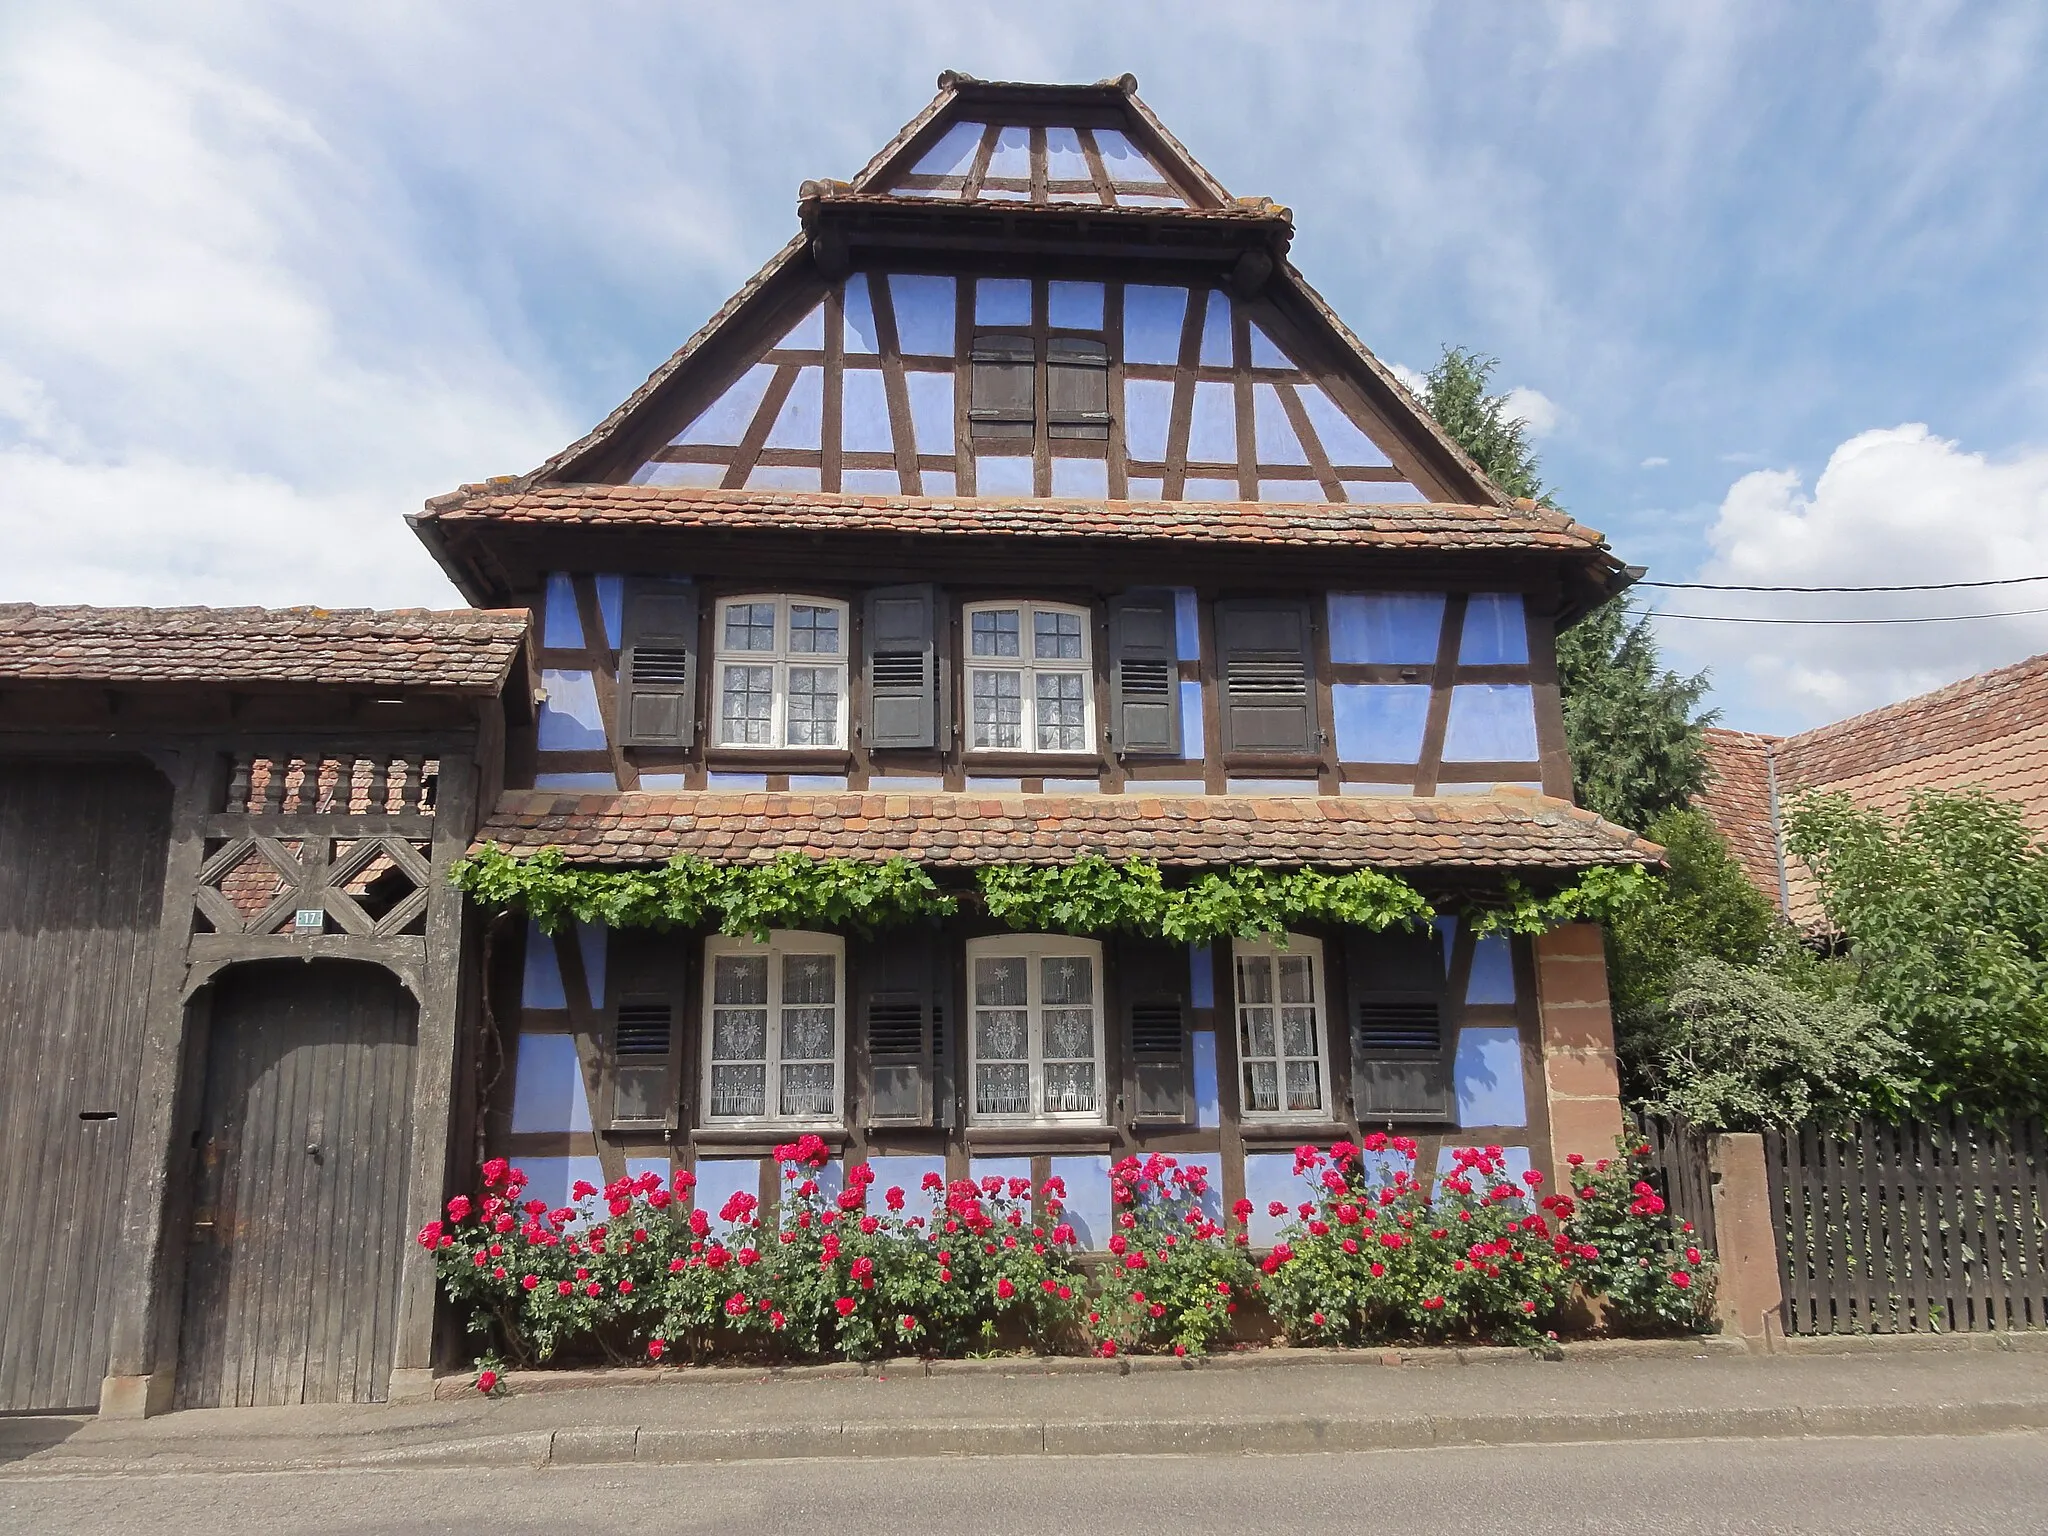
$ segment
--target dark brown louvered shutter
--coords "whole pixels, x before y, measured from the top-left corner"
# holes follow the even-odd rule
[[[1048,343],[1048,435],[1053,438],[1082,439],[1107,439],[1110,420],[1108,397],[1108,350],[1103,343],[1082,338],[1052,337]]]
[[[675,1127],[680,1122],[677,1073],[687,967],[681,945],[650,932],[623,930],[611,934],[605,1014],[607,1073],[609,1077],[609,1124],[619,1127]]]
[[[1221,601],[1215,606],[1223,691],[1223,743],[1226,751],[1308,753],[1318,748],[1313,685],[1313,654],[1308,604],[1298,601],[1241,599]]]
[[[1174,595],[1169,589],[1128,593],[1114,600],[1109,610],[1112,749],[1123,755],[1181,756],[1181,717],[1176,648]]]
[[[1130,1117],[1135,1122],[1158,1124],[1188,1124],[1194,1117],[1189,1040],[1189,957],[1185,947],[1164,941],[1130,937],[1119,940],[1113,951],[1116,993],[1120,1002],[1132,1095]]]
[[[940,671],[937,641],[939,596],[933,585],[921,584],[872,590],[865,598],[863,642],[867,706],[865,741],[869,749],[930,748],[940,745]]]
[[[1456,1114],[1443,945],[1435,930],[1390,929],[1380,933],[1351,929],[1344,940],[1352,1049],[1354,1114],[1360,1123],[1400,1121],[1455,1123]]]
[[[873,1126],[924,1126],[932,1124],[939,1101],[938,1066],[943,982],[939,935],[934,930],[919,928],[880,935],[859,945],[855,961],[859,1008],[868,1059],[868,1086],[863,1123]]]
[[[621,741],[626,745],[687,747],[694,742],[698,635],[698,596],[694,587],[686,581],[635,578],[626,583],[620,676]]]
[[[1035,348],[1031,336],[1014,334],[985,334],[974,337],[971,354],[970,431],[975,438],[1034,438],[1036,429]]]

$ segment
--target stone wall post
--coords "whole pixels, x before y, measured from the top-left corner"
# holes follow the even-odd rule
[[[1623,1128],[1611,1012],[1601,929],[1588,923],[1556,928],[1535,938],[1535,949],[1544,1091],[1547,1099],[1552,1170],[1562,1166],[1567,1155],[1575,1152],[1592,1159],[1611,1155]]]
[[[1725,1133],[1708,1137],[1708,1164],[1712,1190],[1719,1269],[1715,1298],[1723,1332],[1763,1348],[1782,1335],[1782,1285],[1775,1215],[1771,1208],[1762,1136],[1755,1133]]]

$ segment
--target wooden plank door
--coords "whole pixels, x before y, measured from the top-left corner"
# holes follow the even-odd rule
[[[95,1409],[107,1361],[109,1322],[153,949],[158,930],[171,811],[170,785],[142,764],[0,762],[0,1234],[0,1411]]]
[[[176,1392],[178,1406],[240,1406],[385,1400],[393,1355],[404,1220],[415,1031],[415,1004],[390,974],[366,963],[276,961],[235,967],[216,982],[201,1125]]]

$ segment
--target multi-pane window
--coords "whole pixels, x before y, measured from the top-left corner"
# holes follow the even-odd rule
[[[1077,608],[1024,604],[980,604],[967,608],[967,687],[970,749],[1054,753],[1089,752],[1093,744],[1093,696],[1088,614]]]
[[[1313,939],[1290,934],[1284,949],[1267,942],[1239,941],[1234,945],[1239,1054],[1243,1075],[1243,1109],[1246,1116],[1328,1116],[1323,1051],[1322,946]]]
[[[837,748],[846,745],[847,605],[827,600],[784,596],[749,596],[719,602],[714,657],[719,747],[796,748]]]
[[[1034,1121],[1080,1121],[1098,1123],[1105,1119],[1102,1055],[1101,947],[1093,941],[1051,936],[1019,936],[970,941],[968,948],[973,1070],[972,1117],[977,1122]]]
[[[710,1122],[757,1121],[826,1122],[840,1118],[843,1047],[843,941],[830,935],[779,931],[764,941],[719,936],[706,942],[705,1117]]]

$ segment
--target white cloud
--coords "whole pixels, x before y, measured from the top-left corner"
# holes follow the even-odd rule
[[[1505,414],[1511,419],[1520,421],[1531,438],[1540,439],[1550,434],[1561,420],[1560,407],[1542,392],[1527,386],[1514,386],[1505,395]]]
[[[1744,475],[1730,486],[1708,535],[1713,556],[1696,579],[1708,582],[1783,585],[1888,585],[1977,580],[2048,573],[2048,450],[2033,450],[1995,461],[1913,424],[1861,433],[1838,446],[1809,494],[1796,470],[1761,470]],[[1661,628],[1674,655],[1713,665],[1774,716],[1730,722],[1754,727],[1811,725],[1882,704],[2048,649],[2048,613],[1963,623],[1821,626],[1668,623]],[[1677,612],[1838,618],[2009,612],[2048,605],[2048,584],[1972,591],[1820,595],[1673,592],[1659,594],[1657,606]]]
[[[528,467],[575,433],[558,408],[512,363],[459,288],[435,283],[393,241],[390,215],[308,117],[280,96],[213,66],[194,51],[75,20],[14,39],[0,63],[0,141],[9,147],[0,198],[0,498],[8,598],[81,601],[448,602],[453,596],[401,519],[426,496],[465,480]]]
[[[1642,460],[1639,467],[1643,469],[1655,469],[1665,467],[1669,465],[1670,460],[1664,456],[1650,456]]]
[[[1393,373],[1407,389],[1419,399],[1427,393],[1428,381],[1424,374],[1403,364],[1396,362],[1387,364]]]

